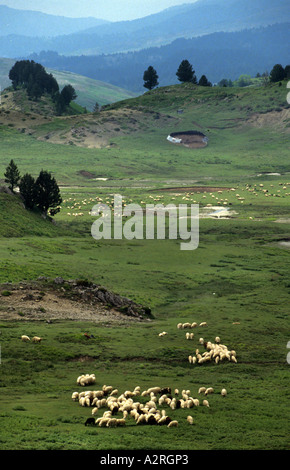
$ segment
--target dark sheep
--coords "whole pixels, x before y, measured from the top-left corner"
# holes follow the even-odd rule
[[[171,388],[169,387],[165,387],[161,389],[160,393],[161,395],[166,394],[171,394]]]
[[[88,418],[85,423],[85,426],[90,425],[95,425],[95,419],[93,418]]]

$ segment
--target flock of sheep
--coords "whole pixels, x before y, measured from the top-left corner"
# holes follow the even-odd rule
[[[34,336],[31,340],[30,337],[26,335],[22,335],[21,338],[22,341],[27,342],[31,341],[36,343],[40,343],[41,342],[43,338],[36,336]]]
[[[100,427],[113,427],[124,426],[129,418],[133,418],[137,425],[165,425],[169,428],[178,426],[179,424],[177,420],[171,418],[164,407],[171,411],[178,409],[190,409],[201,405],[210,407],[207,397],[214,392],[213,387],[200,387],[198,391],[198,395],[203,395],[203,399],[197,398],[192,398],[190,390],[182,390],[180,394],[179,389],[175,389],[173,395],[170,387],[152,387],[141,392],[140,386],[136,386],[133,391],[127,390],[121,394],[111,386],[103,385],[100,390],[76,391],[72,392],[72,400],[79,403],[80,406],[93,408],[91,412],[92,416],[86,420],[85,425],[96,425]],[[95,374],[85,374],[77,378],[77,384],[81,386],[85,386],[82,378],[95,379]],[[194,418],[189,414],[185,420],[190,424],[194,424]],[[95,418],[102,408],[106,408],[102,416]],[[221,391],[221,396],[226,397],[227,391],[224,387]]]
[[[208,362],[215,362],[216,364],[224,360],[227,360],[232,362],[237,363],[236,352],[235,350],[229,350],[227,346],[220,343],[220,337],[216,335],[215,340],[215,344],[210,341],[206,341],[201,336],[199,339],[199,344],[203,346],[206,351],[202,352],[198,349],[195,350],[195,354],[187,356],[189,363],[194,364],[202,364]],[[184,323],[178,323],[177,326],[178,329],[188,329],[195,328],[198,326],[203,327],[207,326],[207,322],[201,322],[199,325],[195,322],[191,323],[188,322]],[[185,337],[189,340],[194,338],[194,333],[186,332]]]

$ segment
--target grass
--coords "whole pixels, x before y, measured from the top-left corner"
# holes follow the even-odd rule
[[[287,155],[287,129],[283,120],[276,120],[275,107],[287,111],[285,87],[275,86],[240,89],[200,89],[182,85],[160,89],[110,107],[95,119],[101,119],[119,110],[142,109],[144,129],[114,138],[116,147],[97,149],[51,144],[6,127],[1,128],[1,169],[13,158],[22,173],[28,171],[35,175],[43,168],[52,171],[61,186],[63,200],[61,212],[55,216],[55,226],[22,208],[19,198],[0,193],[0,293],[12,291],[13,283],[43,276],[90,280],[153,309],[153,320],[115,326],[104,319],[102,323],[75,321],[29,321],[20,310],[18,321],[0,321],[1,341],[1,357],[0,448],[4,450],[133,450],[288,450],[289,365],[286,360],[289,337],[289,250],[278,243],[289,238],[289,165]],[[192,251],[180,251],[180,240],[93,240],[90,231],[94,219],[89,212],[93,205],[101,201],[113,205],[113,194],[122,194],[125,203],[198,203],[201,211],[210,204],[230,207],[236,214],[232,219],[200,219],[199,247]],[[124,428],[109,429],[83,426],[92,411],[71,400],[71,393],[77,389],[76,378],[83,373],[95,373],[97,379],[94,389],[110,384],[121,392],[139,385],[142,390],[155,385],[190,390],[195,397],[200,386],[214,386],[215,393],[209,397],[210,407],[174,410],[165,407],[168,414],[179,422],[178,428],[137,426],[131,417]],[[237,352],[238,363],[190,365],[187,358],[199,345],[199,336],[212,342],[217,334],[223,343]],[[193,128],[197,122],[203,130],[210,129],[210,144],[204,149],[195,151],[170,145],[165,139],[170,131]],[[176,328],[178,321],[207,321],[209,327],[195,330],[194,340],[186,341],[184,331]],[[22,343],[21,334],[38,335],[44,338],[41,344]],[[259,127],[246,120],[258,112],[269,119]],[[109,178],[105,181],[85,178],[78,173],[81,169]],[[49,122],[50,130],[68,127],[70,118]],[[228,189],[193,192],[190,188],[195,185]],[[188,414],[194,415],[194,424],[190,427],[185,419]],[[83,332],[90,332],[95,336],[87,342]],[[221,397],[220,390],[224,387],[229,391],[226,398]],[[182,190],[161,191],[172,187],[189,188]],[[126,119],[121,115],[120,128],[126,125]],[[169,333],[161,338],[157,335],[162,331]],[[281,173],[277,177],[264,172]]]

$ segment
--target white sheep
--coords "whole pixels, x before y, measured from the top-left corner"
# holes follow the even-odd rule
[[[213,387],[208,387],[204,393],[206,394],[204,395],[207,395],[213,393],[214,391]]]
[[[42,338],[37,336],[35,336],[32,338],[32,342],[39,343],[42,341]]]
[[[178,421],[176,420],[172,420],[167,426],[168,428],[173,427],[178,427]]]
[[[22,335],[21,338],[22,341],[26,342],[30,341],[30,338],[26,335]]]
[[[77,401],[79,397],[79,393],[77,392],[73,392],[72,395],[72,399],[73,401]]]
[[[224,387],[221,391],[221,395],[224,396],[228,395],[227,394],[227,391]]]
[[[187,421],[189,424],[193,424],[194,420],[192,416],[187,416]]]
[[[202,402],[204,406],[210,407],[208,400],[203,400],[203,402]]]

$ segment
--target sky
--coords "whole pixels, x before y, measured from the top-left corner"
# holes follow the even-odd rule
[[[27,10],[35,10],[51,14],[72,17],[88,17],[90,16],[111,21],[117,21],[130,20],[146,16],[163,10],[170,7],[187,3],[194,3],[198,0],[107,0],[0,0],[0,5],[5,5],[12,8]]]

